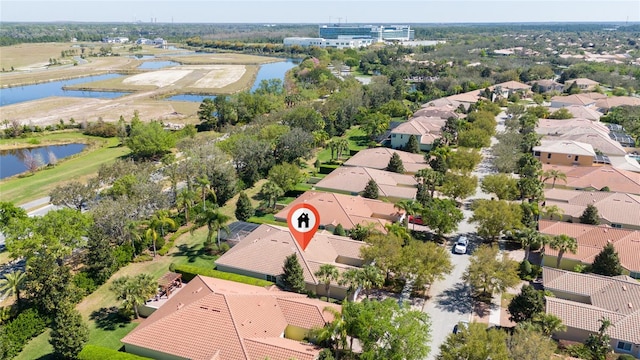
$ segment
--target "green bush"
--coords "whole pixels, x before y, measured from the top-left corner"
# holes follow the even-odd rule
[[[217,270],[200,267],[187,265],[177,265],[173,268],[175,272],[182,274],[183,280],[187,282],[193,279],[196,275],[200,275],[210,277],[258,286],[270,286],[275,284],[265,280],[253,278],[248,276],[241,275],[223,272]]]
[[[627,354],[622,354],[618,356],[617,360],[635,360],[635,357],[631,355]]]
[[[0,331],[0,337],[2,340],[0,343],[0,359],[14,358],[22,350],[24,346],[30,339],[39,335],[46,329],[46,321],[35,309],[31,308],[22,312],[13,320],[7,323]]]
[[[531,263],[527,260],[525,258],[520,264],[520,277],[524,279],[525,278],[530,276],[532,271]]]
[[[99,346],[89,344],[84,346],[83,350],[79,354],[79,359],[82,360],[137,360],[150,359],[148,358],[139,356]]]
[[[565,351],[568,355],[582,359],[591,359],[592,355],[591,351],[583,344],[573,344],[565,347]]]
[[[153,256],[149,254],[143,253],[145,254],[141,254],[135,257],[133,261],[135,263],[151,261],[153,260]]]
[[[87,295],[91,293],[96,290],[98,286],[96,284],[93,278],[85,271],[79,271],[73,278],[73,282],[78,288],[83,290],[84,294],[82,295]]]
[[[187,228],[182,228],[177,231],[169,237],[169,240],[165,242],[163,246],[157,251],[158,254],[162,256],[166,255],[171,249],[173,246],[177,238],[188,231],[190,230]]]
[[[88,135],[101,137],[106,138],[114,137],[118,135],[118,130],[116,124],[112,123],[108,123],[101,120],[97,121],[99,122],[91,123],[87,124],[84,134]]]

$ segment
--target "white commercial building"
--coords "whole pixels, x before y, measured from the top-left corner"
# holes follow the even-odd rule
[[[283,42],[284,46],[300,46],[304,47],[315,46],[324,48],[329,47],[341,49],[348,48],[355,48],[366,47],[372,44],[375,39],[369,38],[346,38],[330,39],[318,38],[296,37],[290,37],[286,38],[285,37]]]

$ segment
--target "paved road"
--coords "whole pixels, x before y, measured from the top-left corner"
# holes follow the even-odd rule
[[[423,310],[430,315],[432,323],[432,339],[429,360],[434,360],[439,352],[439,347],[453,331],[453,327],[461,320],[470,321],[473,308],[473,301],[468,287],[462,279],[463,274],[468,266],[470,255],[481,241],[476,234],[476,225],[468,221],[473,214],[468,205],[475,199],[490,199],[491,195],[483,192],[478,185],[475,194],[465,201],[463,208],[464,219],[459,225],[457,234],[447,243],[447,249],[451,251],[451,259],[454,269],[444,280],[434,283],[430,291],[431,299],[424,304]],[[496,173],[492,163],[492,157],[490,149],[486,148],[481,150],[483,159],[472,174],[478,177],[479,183],[486,175]],[[470,240],[467,254],[461,255],[452,253],[454,239],[461,234],[465,234]],[[506,114],[502,113],[495,117],[498,123],[497,131],[504,131],[504,118]],[[492,145],[496,143],[496,139],[492,138]]]

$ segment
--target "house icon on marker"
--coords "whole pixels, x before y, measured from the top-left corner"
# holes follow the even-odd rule
[[[296,227],[301,228],[302,228],[302,224],[304,223],[304,228],[309,228],[309,217],[307,213],[302,213],[297,219],[298,226]]]

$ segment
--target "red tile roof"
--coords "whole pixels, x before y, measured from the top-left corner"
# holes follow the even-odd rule
[[[379,148],[365,149],[360,151],[344,163],[345,166],[363,167],[384,170],[387,168],[389,161],[394,154],[398,154],[406,171],[411,173],[415,173],[422,169],[429,167],[423,155],[419,154],[415,154],[403,151],[382,147],[378,147]]]
[[[363,191],[370,180],[374,180],[378,186],[380,196],[385,197],[409,199],[415,199],[417,191],[417,182],[413,176],[369,168],[343,166],[333,171],[315,185],[319,189],[326,189],[352,193],[359,193]]]
[[[556,180],[556,186],[564,186],[579,189],[593,189],[600,190],[606,186],[613,192],[619,192],[635,194],[640,194],[640,173],[636,173],[629,171],[619,169],[609,166],[597,166],[589,167],[567,166],[543,164],[543,171],[554,170],[558,170],[564,173],[567,178],[566,183],[561,180]],[[554,181],[549,178],[546,182],[550,184]]]
[[[546,206],[550,206],[555,205],[562,209],[565,215],[573,217],[575,219],[579,218],[590,203],[598,209],[598,213],[602,222],[606,222],[631,226],[638,226],[640,223],[640,196],[622,193],[608,192],[556,189],[545,189]]]
[[[324,325],[327,320],[331,321],[330,317],[318,314],[318,310],[330,305],[340,310],[339,306],[325,303],[302,295],[221,280],[197,276],[163,306],[155,312],[139,326],[121,340],[126,345],[132,345],[184,358],[208,360],[214,359],[227,360],[263,360],[266,356],[273,360],[288,360],[292,358],[303,360],[312,360],[318,355],[319,349],[311,345],[281,337],[289,324],[307,329]],[[308,310],[309,316],[304,318]]]

